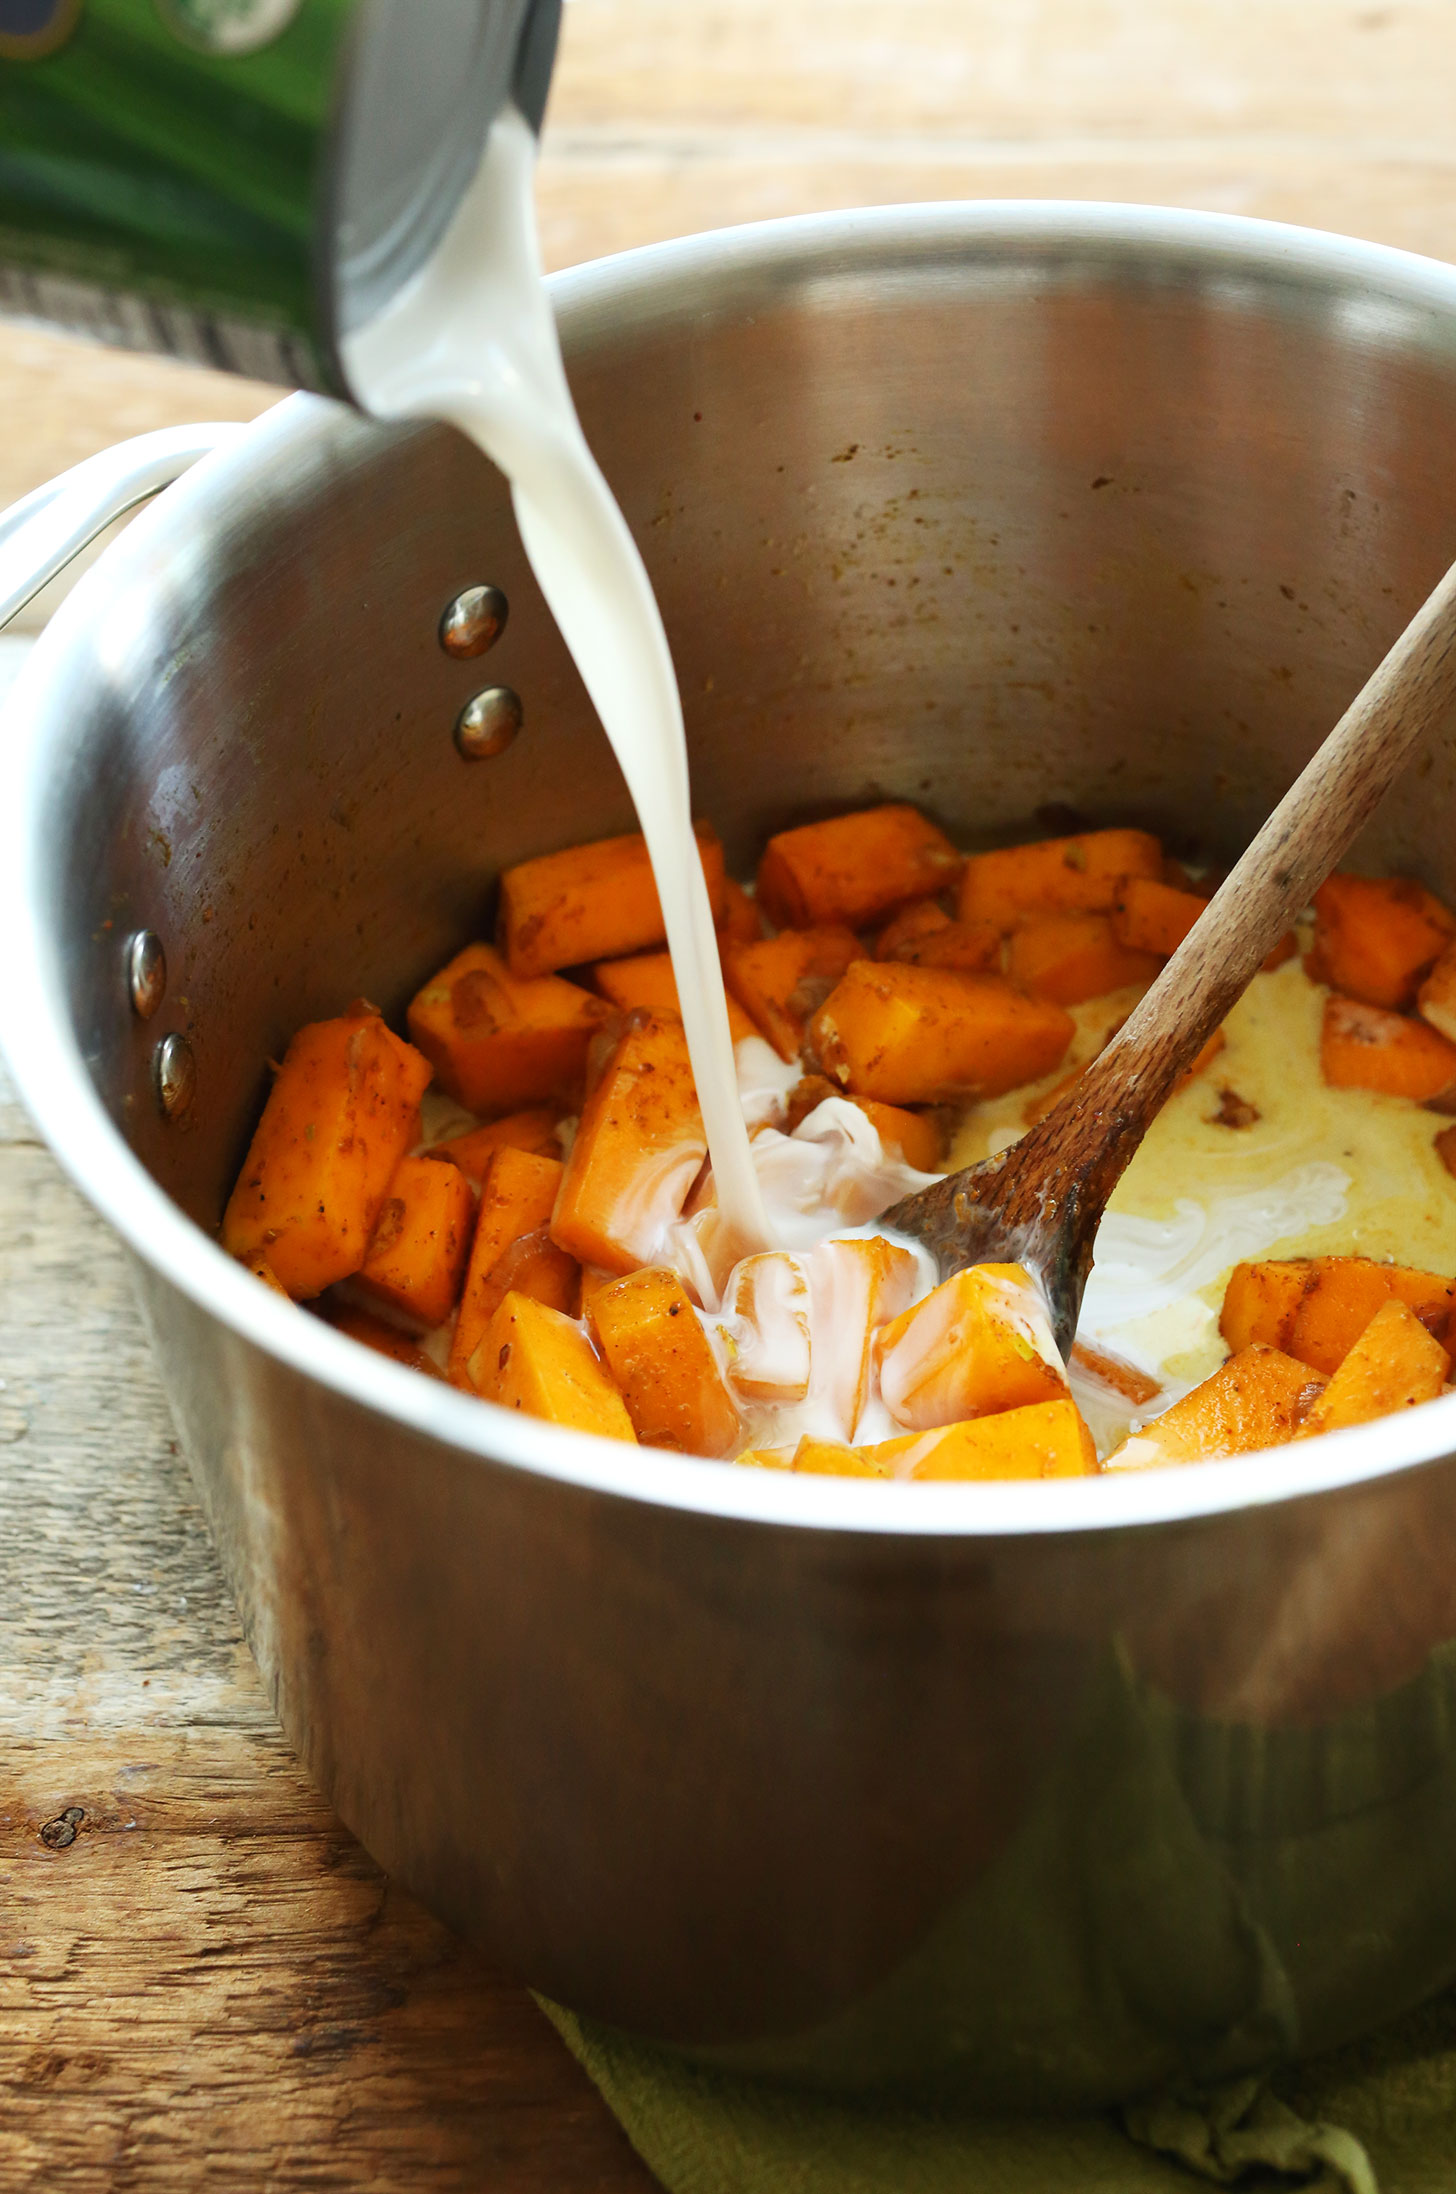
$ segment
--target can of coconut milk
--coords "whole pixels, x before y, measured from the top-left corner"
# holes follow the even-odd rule
[[[512,99],[539,130],[556,43],[561,0],[0,0],[0,311],[65,326],[128,348],[157,351],[295,387],[346,394],[338,345],[372,320],[430,255],[476,170],[492,119]]]

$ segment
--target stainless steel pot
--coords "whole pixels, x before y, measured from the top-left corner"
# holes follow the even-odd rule
[[[600,1443],[494,1411],[372,1356],[259,1288],[210,1239],[260,1101],[266,1055],[363,988],[390,1011],[483,920],[502,863],[631,823],[623,787],[521,557],[502,480],[447,430],[391,431],[302,397],[282,405],[143,514],[55,617],[16,696],[5,744],[0,865],[10,957],[2,1035],[20,1090],[62,1161],[128,1244],[176,1415],[247,1631],[286,1728],[334,1805],[383,1863],[491,1954],[565,2003],[720,2062],[848,2086],[906,2083],[1007,2104],[1090,2102],[1324,2047],[1411,2003],[1456,1973],[1456,1400],[1271,1456],[1108,1483],[926,1488],[787,1478]],[[906,796],[970,836],[1028,825],[1045,802],[1143,823],[1222,855],[1241,845],[1456,550],[1456,271],[1358,243],[1220,218],[1081,206],[992,204],[839,215],[695,239],[564,275],[555,290],[580,410],[658,583],[687,702],[697,800],[745,867],[765,831],[829,805]],[[1456,898],[1452,740],[1391,797],[1356,857],[1412,870]],[[505,588],[511,621],[489,665],[452,660],[436,638],[446,604],[482,581]],[[467,763],[451,740],[461,705],[487,681],[521,694],[526,730],[500,759]],[[145,1022],[128,1000],[129,940],[146,930],[166,948],[166,997]],[[185,1037],[196,1066],[191,1109],[163,1116],[153,1063],[162,1037]]]

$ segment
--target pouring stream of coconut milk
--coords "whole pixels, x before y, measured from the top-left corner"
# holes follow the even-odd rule
[[[490,131],[479,170],[434,254],[378,319],[343,343],[349,381],[365,408],[380,418],[441,417],[461,428],[510,480],[519,530],[532,567],[613,747],[638,815],[655,875],[708,1145],[721,1223],[739,1256],[770,1246],[769,1226],[742,1111],[712,912],[692,830],[686,745],[679,692],[662,621],[641,556],[580,428],[564,373],[552,311],[542,278],[532,192],[537,140],[521,113],[508,105]]]

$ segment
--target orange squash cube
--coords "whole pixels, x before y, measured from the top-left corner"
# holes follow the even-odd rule
[[[1456,943],[1447,947],[1435,963],[1421,985],[1418,994],[1418,1009],[1422,1018],[1448,1040],[1456,1044]]]
[[[1385,1302],[1400,1300],[1440,1342],[1449,1337],[1456,1282],[1437,1274],[1354,1256],[1328,1256],[1238,1264],[1227,1282],[1220,1320],[1220,1333],[1233,1351],[1241,1351],[1258,1342],[1276,1348],[1327,1375],[1334,1373]]]
[[[599,1350],[623,1397],[640,1443],[706,1457],[724,1457],[736,1450],[741,1434],[739,1411],[728,1392],[711,1345],[677,1273],[649,1268],[615,1279],[592,1293],[590,1321]]]
[[[879,1134],[886,1154],[898,1154],[906,1165],[917,1171],[931,1173],[943,1170],[944,1138],[939,1124],[929,1116],[867,1098],[856,1098],[856,1102]]]
[[[588,1044],[609,1016],[609,1006],[578,986],[550,975],[524,980],[513,975],[493,946],[478,943],[467,947],[418,992],[407,1011],[411,1038],[431,1064],[442,1088],[469,1112],[501,1116],[551,1099],[568,1112],[580,1101]]]
[[[729,990],[756,1029],[786,1061],[799,1057],[807,1020],[862,949],[853,932],[844,927],[806,931],[786,930],[773,938],[724,948],[724,973]]]
[[[720,942],[748,943],[758,940],[765,934],[764,924],[755,900],[735,879],[726,877],[723,888],[723,911],[719,923]]]
[[[823,1073],[851,1094],[899,1105],[995,1096],[1047,1074],[1063,1059],[1076,1026],[1067,1013],[1052,1002],[1030,998],[1001,976],[860,960],[853,963],[810,1023],[809,1046]]]
[[[1365,1423],[1438,1397],[1450,1373],[1450,1355],[1402,1301],[1388,1299],[1350,1349],[1306,1417],[1299,1434],[1300,1438]]]
[[[1140,1431],[1131,1434],[1108,1459],[1106,1469],[1151,1468],[1215,1460],[1278,1446],[1296,1437],[1326,1382],[1319,1373],[1278,1349],[1255,1343],[1232,1356],[1219,1370]]]
[[[431,1147],[424,1156],[454,1165],[478,1189],[495,1151],[507,1147],[560,1159],[560,1143],[557,1114],[553,1108],[528,1108],[452,1137]]]
[[[1030,994],[1068,1007],[1134,984],[1148,985],[1160,970],[1161,961],[1148,952],[1135,950],[1119,942],[1110,917],[1096,913],[1072,913],[1033,917],[1012,934],[1007,953],[1007,975]]]
[[[472,1298],[473,1316],[488,1324],[506,1293],[517,1292],[572,1317],[578,1315],[581,1289],[581,1269],[575,1260],[555,1245],[544,1226],[517,1237],[509,1243]]]
[[[815,1438],[805,1435],[793,1452],[789,1466],[795,1473],[885,1479],[891,1475],[888,1465],[874,1459],[875,1451],[871,1448],[860,1448]]]
[[[931,896],[953,884],[961,873],[962,857],[947,837],[912,806],[891,804],[778,833],[769,840],[758,870],[757,900],[778,928],[805,928],[835,924],[863,928],[905,901]]]
[[[1320,1050],[1322,1078],[1332,1087],[1364,1089],[1423,1102],[1443,1095],[1456,1085],[1456,1046],[1426,1022],[1371,1006],[1337,993],[1325,1001]]]
[[[985,920],[1008,934],[1030,917],[1053,913],[1088,912],[1109,913],[1123,895],[1128,878],[1161,879],[1164,861],[1158,840],[1146,832],[1126,829],[1110,829],[1039,841],[970,857],[961,882],[958,911],[962,920]]]
[[[1099,1467],[1092,1437],[1075,1404],[1068,1397],[1030,1404],[973,1420],[915,1434],[871,1448],[868,1454],[887,1464],[892,1476],[905,1476],[917,1482],[1057,1479],[1095,1475]]]
[[[815,1390],[822,1393],[847,1439],[852,1441],[869,1396],[872,1357],[878,1335],[909,1308],[917,1279],[917,1260],[907,1249],[878,1237],[826,1240],[813,1251],[810,1265],[814,1321],[820,1334],[831,1336],[832,1346],[822,1354]]]
[[[952,920],[936,899],[920,899],[902,907],[895,912],[876,938],[873,956],[878,959],[914,959],[916,947],[937,932],[952,927]]]
[[[1014,1264],[984,1264],[957,1273],[884,1327],[875,1343],[881,1395],[892,1416],[901,1424],[920,1431],[1067,1397],[1069,1388],[1042,1299],[1023,1266]]]
[[[1118,941],[1130,949],[1170,957],[1179,947],[1209,902],[1196,892],[1179,889],[1161,879],[1148,876],[1129,877],[1111,918]]]
[[[706,1156],[706,1140],[683,1029],[674,1017],[633,1014],[609,1053],[584,1106],[568,1159],[551,1229],[554,1241],[580,1262],[621,1274],[651,1262],[664,1226],[678,1217]]]
[[[812,1371],[810,1291],[804,1269],[796,1258],[781,1252],[767,1252],[742,1260],[730,1277],[731,1355],[728,1378],[736,1393],[752,1401],[781,1403],[802,1401],[808,1393]]]
[[[443,1375],[437,1363],[426,1353],[418,1337],[353,1305],[333,1304],[327,1314],[327,1322],[336,1330],[364,1346],[430,1378],[441,1380]]]
[[[504,1146],[493,1155],[482,1182],[475,1232],[449,1357],[448,1374],[453,1384],[469,1385],[467,1366],[501,1300],[500,1291],[490,1287],[492,1276],[509,1247],[519,1239],[536,1234],[548,1225],[560,1190],[564,1169],[558,1160]]]
[[[1311,977],[1371,1006],[1397,1011],[1414,1003],[1420,980],[1456,936],[1456,919],[1434,895],[1411,878],[1386,878],[1335,873],[1314,893],[1315,930],[1305,969]]]
[[[265,1254],[259,1251],[242,1260],[247,1270],[272,1292],[288,1299],[288,1291],[276,1275]]]
[[[670,955],[663,952],[600,963],[591,970],[593,984],[602,996],[621,1011],[640,1010],[681,1016],[678,992]],[[759,1033],[752,1021],[730,992],[727,999],[731,1038],[734,1044]]]
[[[245,1261],[261,1251],[283,1288],[295,1299],[309,1298],[360,1270],[395,1168],[418,1135],[419,1103],[431,1076],[427,1059],[392,1034],[378,1014],[362,1012],[302,1027],[288,1047],[224,1215],[221,1241],[230,1254]]]
[[[636,1435],[622,1396],[577,1323],[559,1311],[515,1291],[504,1296],[468,1366],[470,1382],[481,1398],[562,1426],[636,1444]]]
[[[430,1327],[443,1323],[453,1309],[460,1292],[474,1228],[475,1198],[469,1179],[452,1164],[423,1157],[402,1158],[390,1182],[356,1285],[384,1304]]]
[[[646,843],[641,834],[628,834],[542,856],[507,869],[502,876],[497,939],[514,978],[541,977],[560,968],[613,959],[664,945],[665,928]],[[698,822],[694,828],[715,922],[721,921],[727,909],[722,845],[708,826]]]

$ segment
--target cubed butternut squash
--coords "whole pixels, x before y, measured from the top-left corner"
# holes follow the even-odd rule
[[[1236,1353],[1258,1342],[1276,1348],[1327,1375],[1333,1374],[1386,1301],[1399,1300],[1442,1344],[1449,1340],[1456,1281],[1437,1274],[1356,1256],[1322,1257],[1241,1263],[1234,1268],[1226,1287],[1219,1325],[1223,1338]]]
[[[849,1098],[823,1075],[805,1075],[789,1094],[783,1132],[791,1133],[824,1101],[834,1099],[855,1103],[875,1129],[886,1155],[897,1157],[913,1169],[927,1173],[942,1169],[944,1134],[936,1117],[868,1099]]]
[[[783,1252],[764,1252],[741,1261],[730,1275],[724,1304],[730,1314],[726,1329],[730,1345],[729,1383],[738,1395],[755,1402],[788,1403],[804,1400],[809,1390],[812,1368],[811,1299],[807,1277],[799,1260]]]
[[[934,895],[956,882],[963,859],[948,837],[910,805],[891,804],[778,833],[769,840],[758,869],[756,896],[763,910],[779,928],[804,928],[835,924],[863,928],[903,902]]]
[[[1305,1418],[1300,1438],[1365,1423],[1436,1398],[1447,1382],[1451,1361],[1447,1352],[1403,1302],[1393,1297],[1382,1306],[1345,1356]]]
[[[756,1029],[786,1061],[799,1057],[807,1021],[862,949],[853,932],[845,927],[810,930],[785,930],[775,937],[741,945],[729,944],[724,949],[724,973],[729,990]]]
[[[792,1468],[795,1450],[790,1447],[768,1447],[746,1450],[734,1459],[739,1466],[787,1471]]]
[[[1034,915],[1077,912],[1109,913],[1123,895],[1123,887],[1131,877],[1162,878],[1163,856],[1158,840],[1149,833],[1127,829],[1110,829],[1045,840],[975,855],[967,861],[960,888],[958,912],[963,920],[985,920],[1007,934]]]
[[[1176,888],[1160,878],[1148,876],[1129,877],[1111,917],[1117,940],[1130,949],[1169,957],[1177,950],[1209,902],[1196,892]]]
[[[727,940],[737,943],[753,942],[765,934],[763,919],[754,899],[734,878],[726,877],[723,888],[723,910],[719,923],[720,941]]]
[[[878,959],[914,959],[916,947],[933,934],[952,926],[952,919],[937,899],[920,899],[896,910],[875,939],[873,956]]]
[[[453,1309],[460,1293],[474,1225],[475,1198],[470,1182],[455,1165],[424,1157],[404,1157],[396,1168],[370,1240],[368,1255],[354,1283],[380,1302],[430,1327],[443,1323]]]
[[[1095,1475],[1098,1465],[1092,1438],[1073,1402],[1064,1400],[1027,1406],[982,1419],[910,1435],[869,1446],[856,1447],[805,1437],[794,1453],[791,1466],[794,1472],[876,1479],[900,1478],[921,1482],[1023,1480]]]
[[[242,1260],[247,1270],[271,1291],[288,1299],[288,1291],[277,1276],[264,1253],[259,1251]]]
[[[882,960],[899,960],[919,965],[942,966],[974,971],[1001,966],[1002,935],[994,925],[983,921],[950,920],[935,901],[925,901],[901,911],[876,940],[875,957]]]
[[[917,1261],[909,1251],[880,1237],[825,1240],[814,1249],[809,1260],[815,1329],[829,1344],[821,1347],[814,1385],[835,1418],[845,1438],[852,1442],[869,1396],[873,1350],[879,1333],[909,1308],[917,1280]]]
[[[469,1385],[467,1366],[502,1298],[489,1284],[499,1262],[514,1241],[537,1233],[548,1225],[560,1190],[564,1169],[557,1159],[504,1146],[493,1155],[482,1182],[476,1226],[447,1368],[452,1384]]]
[[[1233,1355],[1219,1370],[1153,1421],[1124,1440],[1107,1460],[1106,1469],[1138,1469],[1197,1463],[1258,1451],[1285,1443],[1296,1436],[1324,1386],[1323,1375],[1277,1349],[1256,1343]]]
[[[335,1304],[328,1309],[327,1321],[335,1329],[364,1346],[430,1378],[441,1380],[443,1375],[438,1365],[425,1351],[418,1336],[408,1332],[353,1305]]]
[[[995,1096],[1046,1075],[1062,1061],[1075,1030],[1071,1017],[1053,1002],[1030,998],[1001,976],[860,960],[853,963],[810,1023],[808,1047],[823,1073],[853,1095],[898,1105]]]
[[[618,1009],[628,1011],[635,1009],[681,1016],[679,998],[670,955],[666,951],[596,964],[591,972],[593,984],[599,993]],[[734,1044],[758,1033],[754,1023],[730,992],[727,999],[731,1038]]]
[[[552,1100],[566,1113],[580,1102],[588,1044],[610,1015],[610,1006],[579,986],[550,975],[526,979],[515,976],[492,945],[467,946],[418,992],[408,1010],[410,1037],[431,1064],[442,1088],[470,1113],[500,1116]]]
[[[541,977],[560,968],[615,958],[664,945],[665,931],[656,885],[644,838],[629,834],[563,850],[513,866],[502,874],[497,939],[514,978]],[[693,825],[715,922],[726,913],[725,875],[722,846],[707,824]]]
[[[726,1386],[708,1338],[677,1273],[661,1268],[647,1268],[613,1280],[591,1293],[590,1324],[600,1352],[621,1393],[640,1443],[715,1459],[733,1453],[741,1437],[740,1413]]]
[[[555,1108],[529,1108],[517,1112],[452,1137],[431,1147],[424,1155],[453,1164],[474,1186],[479,1187],[495,1151],[506,1147],[560,1159],[559,1121]]]
[[[887,1154],[899,1156],[906,1165],[917,1171],[929,1173],[943,1170],[944,1138],[940,1124],[932,1117],[868,1098],[855,1098],[856,1102],[880,1135],[882,1146]]]
[[[561,1312],[517,1292],[509,1292],[500,1303],[468,1366],[470,1382],[482,1398],[558,1425],[636,1444],[636,1435],[623,1398],[579,1325]]]
[[[920,1431],[1067,1397],[1068,1384],[1042,1299],[1022,1265],[985,1263],[957,1273],[882,1328],[875,1345],[881,1395],[895,1422]]]
[[[1413,1005],[1421,979],[1456,935],[1456,919],[1434,895],[1413,879],[1334,874],[1314,893],[1315,929],[1305,968],[1312,978],[1370,1006],[1396,1011]]]
[[[1456,943],[1443,951],[1420,986],[1418,994],[1418,1009],[1421,1016],[1447,1040],[1456,1043]]]
[[[970,972],[1001,968],[1002,940],[999,931],[986,922],[957,920],[923,939],[910,949],[896,956],[919,965],[959,969]]]
[[[874,1459],[874,1450],[825,1440],[805,1435],[793,1452],[790,1467],[795,1473],[804,1474],[884,1479],[892,1475],[887,1465]]]
[[[1109,916],[1097,913],[1069,913],[1031,917],[1012,934],[1007,950],[1006,971],[1012,981],[1036,997],[1068,1007],[1131,985],[1149,985],[1160,969],[1162,962],[1151,953],[1120,944]]]
[[[431,1076],[428,1059],[393,1035],[376,1013],[362,1012],[302,1027],[289,1045],[225,1212],[221,1239],[229,1253],[244,1260],[261,1251],[290,1297],[309,1298],[360,1270],[395,1167],[418,1135],[419,1103]]]
[[[885,1459],[890,1447],[898,1451],[891,1464],[893,1475],[904,1474],[915,1482],[1056,1479],[1095,1475],[1099,1468],[1093,1439],[1075,1404],[1067,1398],[1026,1405],[969,1422],[919,1434],[910,1442],[893,1442],[870,1451]]]
[[[651,1262],[664,1227],[679,1215],[706,1155],[706,1140],[683,1029],[674,1017],[633,1014],[609,1051],[584,1106],[566,1166],[552,1224],[553,1239],[580,1262],[621,1274]]]
[[[1331,1087],[1363,1089],[1424,1102],[1444,1095],[1456,1085],[1456,1046],[1425,1021],[1378,1008],[1337,993],[1326,998],[1322,1022],[1320,1054],[1322,1076]]]
[[[546,1227],[541,1227],[521,1235],[509,1243],[472,1297],[472,1318],[484,1328],[507,1293],[519,1293],[570,1316],[578,1316],[581,1292],[581,1266],[553,1242]]]

